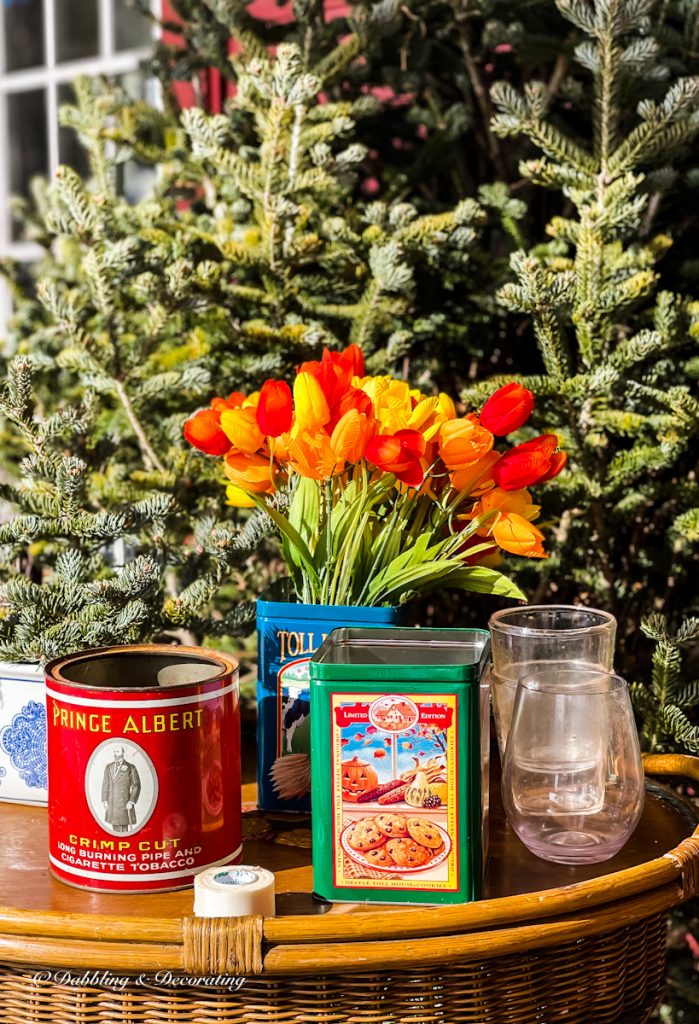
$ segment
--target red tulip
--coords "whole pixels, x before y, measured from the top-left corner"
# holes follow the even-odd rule
[[[242,392],[231,392],[227,399],[215,397],[211,402],[211,408],[220,413],[228,409],[234,409],[242,407],[246,397]]]
[[[421,485],[424,475],[421,459],[425,452],[426,446],[425,437],[417,430],[401,430],[392,435],[378,435],[371,440],[367,446],[365,454],[366,458],[380,469],[395,475],[397,479],[410,486],[417,487]]]
[[[298,373],[309,373],[318,381],[324,394],[331,413],[331,422],[333,426],[347,410],[338,411],[338,407],[347,393],[356,390],[350,386],[354,376],[364,376],[364,363],[361,349],[354,344],[339,352],[324,349],[322,359],[303,363],[298,369]],[[357,409],[361,412],[368,411],[362,408]]]
[[[512,382],[498,389],[486,402],[481,412],[479,419],[480,424],[496,436],[504,436],[520,428],[528,419],[534,407],[534,396],[529,390],[517,383]]]
[[[553,454],[549,470],[538,482],[540,483],[548,481],[558,475],[566,465],[568,460],[568,456],[566,452],[562,451],[558,451]]]
[[[559,439],[554,434],[544,434],[511,449],[494,465],[492,473],[496,485],[504,490],[517,490],[528,487],[543,480],[551,469]]]
[[[363,414],[369,418],[373,418],[373,404],[370,397],[362,390],[351,386],[342,396],[338,403],[332,406],[331,411],[331,418],[327,426],[327,430],[333,430],[336,425],[343,416],[350,410],[356,410],[358,413]]]
[[[330,358],[347,370],[354,376],[363,377],[365,374],[365,367],[362,350],[357,344],[351,344],[343,350],[339,352],[329,352]]]
[[[232,444],[221,428],[220,421],[220,412],[213,409],[206,409],[197,412],[185,422],[183,430],[185,438],[195,447],[206,454],[218,456],[226,454],[231,448]]]
[[[289,431],[291,427],[293,414],[293,403],[291,390],[285,382],[271,379],[266,381],[262,386],[256,411],[257,424],[264,435],[272,437],[277,437]]]

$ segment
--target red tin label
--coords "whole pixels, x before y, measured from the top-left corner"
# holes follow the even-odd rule
[[[180,888],[192,883],[194,874],[211,865],[233,863],[241,857],[240,727],[238,682],[235,664],[225,659],[208,674],[229,670],[213,681],[148,689],[120,689],[118,678],[110,688],[78,685],[47,675],[47,713],[49,781],[49,859],[52,873],[66,883],[90,889],[124,892],[156,891]]]

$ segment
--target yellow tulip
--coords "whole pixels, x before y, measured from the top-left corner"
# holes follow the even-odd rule
[[[319,382],[313,375],[307,372],[299,372],[294,382],[293,392],[296,418],[296,422],[301,430],[315,431],[324,426],[330,420],[330,413],[327,401]]]
[[[230,506],[241,508],[251,508],[255,507],[255,503],[248,493],[238,486],[234,484],[230,484],[226,486],[226,503]]]
[[[437,409],[435,413],[435,418],[442,422],[456,418],[456,408],[454,403],[450,396],[445,393],[439,392]]]
[[[395,379],[389,376],[380,377],[366,377],[361,380],[360,387],[369,397],[373,403],[374,414],[380,426],[379,433],[384,434],[394,434],[400,430],[407,429],[413,409],[409,386],[406,382]]]
[[[422,430],[428,422],[437,408],[439,399],[436,396],[430,397],[421,396],[411,413],[407,425],[408,429]]]
[[[221,413],[221,428],[233,445],[235,449],[246,454],[252,454],[258,451],[264,440],[264,436],[257,423],[255,409],[251,407],[238,408],[226,410]]]

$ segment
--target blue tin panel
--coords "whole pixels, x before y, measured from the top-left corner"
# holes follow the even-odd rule
[[[310,779],[310,704],[309,661],[328,634],[335,628],[354,626],[391,626],[399,623],[400,609],[393,607],[367,607],[307,604],[260,599],[257,603],[258,663],[257,775],[259,805],[268,810],[311,812]]]

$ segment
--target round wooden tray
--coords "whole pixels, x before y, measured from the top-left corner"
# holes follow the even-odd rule
[[[229,994],[227,1014],[207,1017],[198,1002],[185,1016],[132,1016],[129,1020],[255,1021],[440,1022],[500,1021],[487,1010],[481,987],[473,997],[474,979],[494,976],[506,966],[508,976],[527,965],[527,988],[506,1021],[547,1021],[541,994],[554,977],[569,990],[566,1021],[618,1021],[623,1007],[639,1007],[634,1021],[643,1019],[661,991],[664,962],[666,911],[696,893],[699,883],[699,836],[692,836],[697,809],[670,790],[649,781],[644,815],[633,837],[617,857],[601,865],[569,867],[550,864],[533,857],[512,833],[502,813],[496,757],[491,789],[490,852],[484,900],[464,905],[429,908],[320,903],[313,898],[310,843],[310,834],[306,818],[267,814],[275,839],[245,843],[244,861],[274,869],[277,881],[276,918],[193,919],[191,890],[142,896],[93,893],[68,887],[49,876],[46,857],[47,812],[34,808],[0,804],[0,955],[7,977],[31,978],[26,969],[8,965],[140,973],[170,970],[191,976],[221,974],[246,976],[245,1000],[255,991],[268,1010],[267,1016],[246,1015]],[[407,969],[412,980],[420,976],[434,1008],[423,1005],[422,1016],[384,1016],[386,991],[401,998]],[[307,999],[320,978],[336,1000],[335,1016],[289,1014],[295,999]],[[655,757],[646,760],[647,772],[699,777],[699,758]],[[606,1001],[582,999],[590,984],[603,988]],[[372,978],[372,1000],[357,1003],[356,993]],[[459,1002],[444,1017],[443,1002],[452,987]],[[289,986],[306,983],[306,995],[295,996]],[[343,1015],[344,1000],[352,998],[353,1014]],[[254,798],[254,786],[246,786],[243,799]],[[137,1002],[142,992],[132,991],[129,997]],[[15,1021],[8,1011],[1,1021]],[[588,978],[594,960],[594,980]]]

